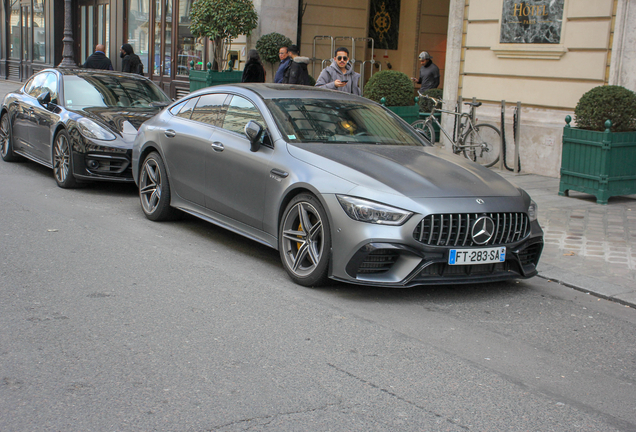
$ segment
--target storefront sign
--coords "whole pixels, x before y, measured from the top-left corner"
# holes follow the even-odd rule
[[[504,0],[501,27],[500,43],[543,44],[559,44],[560,40],[562,25],[564,0],[529,0],[525,1],[515,0]]]
[[[375,49],[383,49],[398,50],[398,38],[400,7],[400,0],[370,0],[370,7],[369,37],[374,39]]]

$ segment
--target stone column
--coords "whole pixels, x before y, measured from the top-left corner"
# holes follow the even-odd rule
[[[633,73],[636,69],[636,29],[633,25],[636,20],[636,0],[618,0],[610,65],[609,84],[623,86],[633,91],[636,91],[636,74]]]

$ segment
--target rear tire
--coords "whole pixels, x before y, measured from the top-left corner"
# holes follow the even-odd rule
[[[311,194],[300,194],[292,199],[287,206],[282,218],[279,231],[279,251],[284,268],[295,283],[308,287],[313,287],[325,284],[328,279],[329,264],[331,252],[330,226],[327,214],[319,200]]]
[[[430,121],[424,120],[417,120],[410,125],[418,131],[421,135],[426,140],[433,146],[436,140],[435,132],[432,125]]]
[[[142,209],[147,218],[154,221],[167,221],[177,219],[180,215],[180,211],[170,206],[171,196],[168,175],[161,157],[157,152],[152,152],[146,158],[143,163],[139,179],[139,193]]]
[[[77,187],[77,182],[73,174],[72,163],[72,153],[69,136],[65,130],[60,130],[56,136],[55,135],[53,150],[53,169],[55,179],[59,187],[67,189]]]
[[[478,163],[485,167],[490,167],[494,165],[498,162],[502,142],[501,133],[495,126],[488,124],[479,124],[474,127],[474,132],[470,134],[466,139],[465,145],[470,146],[464,148],[464,153],[465,157]]]
[[[13,152],[12,131],[9,119],[9,116],[6,112],[0,119],[0,155],[4,161],[9,162],[14,162],[19,160],[19,156],[18,156]]]

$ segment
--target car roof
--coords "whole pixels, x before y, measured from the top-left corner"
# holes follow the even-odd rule
[[[284,84],[262,83],[242,83],[238,84],[222,85],[207,88],[191,93],[192,96],[207,93],[212,89],[219,92],[235,92],[242,93],[246,90],[252,91],[263,99],[295,98],[322,99],[353,100],[371,102],[368,100],[348,93],[309,86]]]
[[[124,76],[127,78],[132,77],[130,78],[148,79],[138,74],[127,73],[118,71],[110,70],[91,69],[73,68],[47,68],[41,72],[49,72],[54,71],[59,73],[65,76],[74,76],[97,75],[107,75],[111,76],[113,75]]]

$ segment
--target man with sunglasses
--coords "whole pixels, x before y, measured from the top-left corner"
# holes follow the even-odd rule
[[[349,62],[349,52],[347,48],[341,47],[336,49],[335,55],[332,64],[323,70],[317,80],[315,86],[335,90],[351,93],[355,95],[360,95],[360,88],[358,84],[360,78],[360,74],[354,71],[352,66]]]

